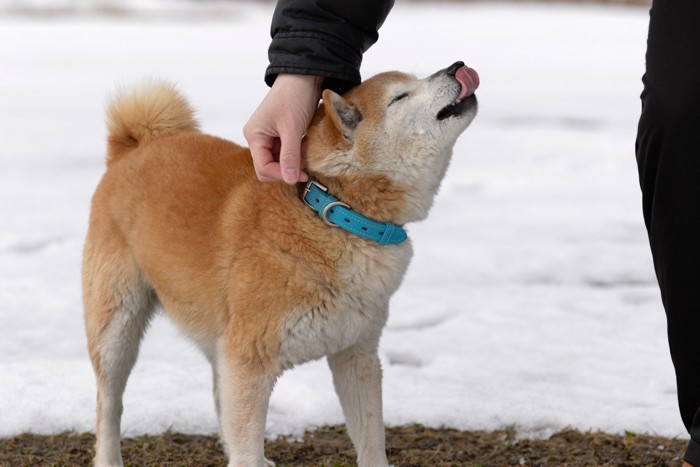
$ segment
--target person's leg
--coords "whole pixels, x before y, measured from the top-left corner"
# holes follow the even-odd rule
[[[641,115],[636,145],[637,159],[643,196],[643,209],[657,276],[668,321],[668,334],[672,359],[676,370],[679,403],[682,419],[692,438],[684,459],[695,467],[700,467],[700,3],[696,0],[654,0],[651,10]]]

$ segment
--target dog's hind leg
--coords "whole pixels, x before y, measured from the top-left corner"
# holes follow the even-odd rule
[[[336,354],[328,356],[329,365],[332,371],[334,383],[346,420],[347,429],[357,452],[359,467],[375,467],[388,466],[385,448],[385,435],[382,411],[381,368],[377,352],[378,340],[372,339],[367,342],[362,342]]]
[[[120,446],[120,424],[123,407],[122,398],[129,375],[136,361],[140,342],[154,309],[155,301],[152,289],[146,282],[142,273],[118,235],[99,235],[105,232],[93,223],[86,243],[83,267],[83,292],[85,319],[89,351],[96,377],[97,387],[97,413],[95,465],[99,467],[106,466],[119,466],[123,465]]]

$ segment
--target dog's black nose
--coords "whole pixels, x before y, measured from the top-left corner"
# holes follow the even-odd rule
[[[451,76],[454,76],[459,68],[465,66],[464,62],[460,61],[457,61],[448,68],[447,67],[446,73]]]

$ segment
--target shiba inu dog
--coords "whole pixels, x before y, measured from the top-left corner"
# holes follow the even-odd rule
[[[448,166],[455,141],[477,114],[477,73],[459,62],[422,80],[397,71],[379,74],[341,96],[327,89],[307,134],[305,169],[314,179],[305,185],[264,184],[257,181],[248,149],[200,132],[188,103],[171,85],[156,82],[116,95],[108,109],[107,169],[93,197],[82,271],[85,320],[90,355],[97,379],[97,435],[95,465],[121,466],[120,431],[123,392],[143,335],[157,305],[200,347],[212,365],[215,405],[230,467],[274,465],[263,456],[266,413],[271,392],[279,374],[295,365],[326,355],[360,466],[386,466],[378,343],[388,315],[388,305],[408,266],[413,249],[402,225],[425,218]]]

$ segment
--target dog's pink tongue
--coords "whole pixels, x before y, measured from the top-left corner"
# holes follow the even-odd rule
[[[455,77],[461,85],[461,90],[458,99],[462,99],[473,94],[480,84],[478,73],[473,69],[466,66],[463,66],[455,72]]]

